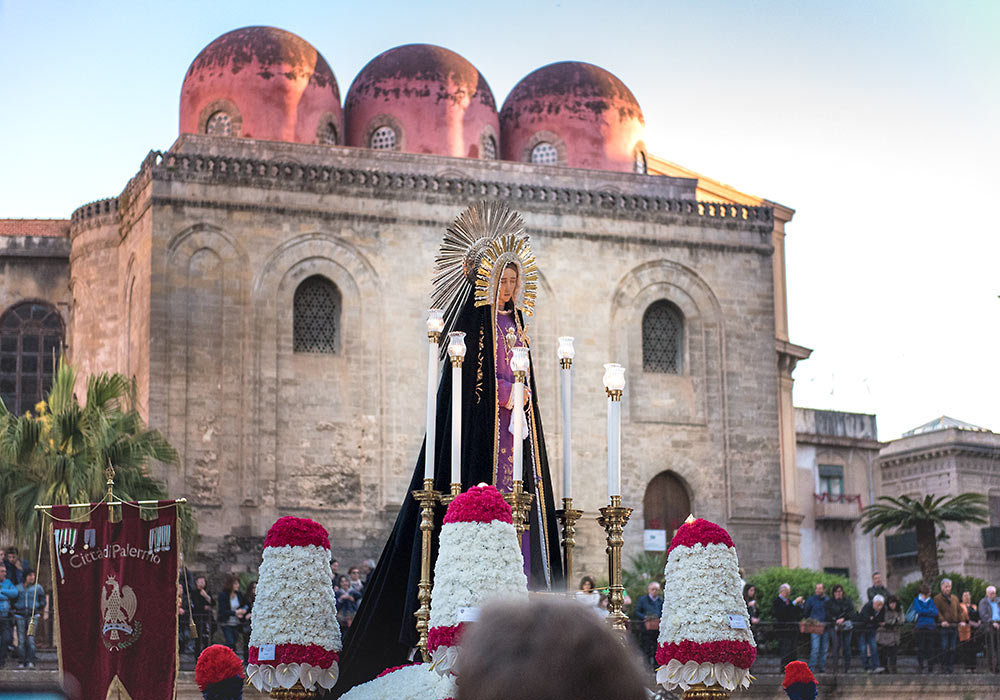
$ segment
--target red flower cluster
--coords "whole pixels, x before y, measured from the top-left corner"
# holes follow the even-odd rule
[[[421,662],[414,662],[409,664],[405,664],[385,669],[375,678],[379,678],[387,675],[393,672],[409,666],[419,665]]]
[[[668,549],[668,553],[678,546],[691,546],[695,544],[707,545],[720,543],[730,547],[734,546],[732,539],[726,530],[715,523],[699,518],[693,522],[682,524],[673,538]]]
[[[457,644],[459,638],[465,623],[460,623],[453,626],[443,626],[431,628],[428,634],[428,652],[431,653],[441,646],[449,647]]]
[[[512,524],[512,513],[511,508],[497,489],[491,485],[473,487],[459,496],[449,505],[443,523],[470,522],[488,523],[496,520]]]
[[[797,683],[810,683],[817,684],[816,680],[807,663],[800,661],[793,661],[785,666],[785,677],[782,686],[785,688]]]
[[[275,659],[261,662],[273,666],[284,663],[304,663],[323,668],[329,668],[335,661],[339,661],[339,653],[316,645],[280,644],[275,646]],[[259,649],[255,646],[250,646],[249,663],[254,664],[259,664]]]
[[[278,519],[272,526],[268,532],[264,543],[264,547],[297,546],[314,545],[326,549],[330,549],[329,537],[325,527],[310,519],[286,516]]]
[[[203,691],[209,686],[229,678],[236,677],[243,678],[243,671],[241,661],[231,649],[223,645],[216,644],[208,647],[198,657],[195,670],[195,679],[199,689]]]
[[[671,643],[659,645],[656,654],[657,664],[664,665],[674,658],[682,664],[692,660],[698,663],[731,663],[738,668],[749,669],[755,660],[757,650],[748,642],[728,640],[701,643],[697,643],[685,640],[678,644]]]

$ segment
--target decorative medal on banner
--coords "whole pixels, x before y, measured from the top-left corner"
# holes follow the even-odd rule
[[[65,575],[61,559],[62,556],[75,554],[75,547],[77,536],[77,530],[74,528],[59,528],[54,530],[54,535],[57,567],[59,571],[60,579],[63,580]]]
[[[163,525],[151,529],[149,535],[149,549],[150,553],[156,553],[168,551],[170,550],[171,525]]]

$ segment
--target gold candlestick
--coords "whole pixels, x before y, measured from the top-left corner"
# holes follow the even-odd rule
[[[572,498],[563,498],[563,508],[555,511],[562,525],[562,537],[564,572],[567,583],[567,591],[573,582],[573,551],[575,547],[575,524],[582,516],[583,512],[572,508]]]
[[[522,540],[522,535],[529,528],[528,519],[529,511],[534,495],[523,490],[523,481],[514,479],[512,492],[504,494],[504,498],[511,506],[512,510],[513,522],[517,535],[517,539],[519,547]]]
[[[430,611],[431,591],[431,539],[434,526],[434,506],[441,496],[440,492],[433,490],[433,479],[424,479],[423,489],[411,491],[412,495],[421,507],[421,520],[420,527],[422,543],[421,560],[421,577],[418,586],[418,600],[420,607],[414,614],[417,620],[416,624],[418,635],[418,647],[424,662],[430,662],[430,657],[427,647]]]
[[[450,484],[450,492],[440,495],[439,499],[445,508],[446,509],[457,496],[461,494],[462,487],[460,483],[453,483]]]
[[[727,700],[730,696],[730,692],[721,686],[717,685],[705,686],[702,682],[692,686],[682,694],[683,700]]]
[[[614,630],[625,632],[627,617],[622,611],[624,603],[624,587],[622,581],[622,564],[621,553],[624,542],[623,537],[623,530],[632,512],[631,508],[621,507],[621,495],[611,496],[611,504],[600,509],[599,524],[607,531],[607,548],[610,586],[608,603],[609,619]]]

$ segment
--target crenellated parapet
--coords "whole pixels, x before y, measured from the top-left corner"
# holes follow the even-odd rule
[[[209,183],[268,190],[275,189],[325,194],[337,193],[389,199],[411,196],[448,204],[465,203],[472,199],[485,198],[506,200],[518,209],[644,221],[747,231],[769,235],[775,225],[772,207],[701,201],[660,196],[644,191],[632,193],[625,191],[610,192],[606,189],[551,186],[536,174],[528,181],[506,181],[428,173],[405,172],[324,164],[312,164],[204,153],[182,153],[153,151],[145,161],[139,179],[148,171],[154,180]],[[538,166],[513,165],[517,168]]]
[[[71,216],[70,233],[71,237],[75,237],[82,230],[115,223],[117,219],[119,207],[119,197],[110,197],[83,205],[75,210]]]

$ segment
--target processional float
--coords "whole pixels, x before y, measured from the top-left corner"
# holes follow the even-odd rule
[[[420,657],[430,662],[427,643],[431,596],[431,558],[435,508],[439,503],[446,507],[461,491],[462,367],[467,349],[463,332],[449,332],[446,352],[452,370],[451,461],[450,493],[442,493],[434,489],[435,428],[437,419],[437,392],[441,334],[453,325],[469,291],[474,293],[477,307],[493,303],[491,278],[513,257],[524,272],[524,304],[518,308],[530,315],[537,285],[537,268],[521,218],[501,202],[482,202],[467,209],[448,230],[436,262],[434,301],[438,306],[427,311],[428,365],[424,488],[411,492],[421,509],[421,577],[418,588],[419,609],[415,613]],[[604,383],[608,398],[608,505],[600,509],[599,524],[606,529],[610,587],[609,600],[609,620],[615,629],[624,631],[627,618],[622,612],[623,596],[621,553],[624,529],[632,510],[621,505],[621,434],[620,403],[625,384],[625,368],[615,363],[605,365]],[[562,431],[562,507],[555,512],[560,522],[563,566],[567,581],[572,580],[576,525],[583,513],[572,505],[572,367],[575,354],[573,337],[559,337],[556,350],[560,364]],[[524,488],[522,449],[514,449],[512,491],[503,495],[512,509],[518,543],[529,528],[529,516],[533,495]],[[514,375],[511,406],[523,407],[531,353],[526,346],[513,347],[510,365]],[[524,437],[525,421],[512,419],[513,444],[519,446]]]

